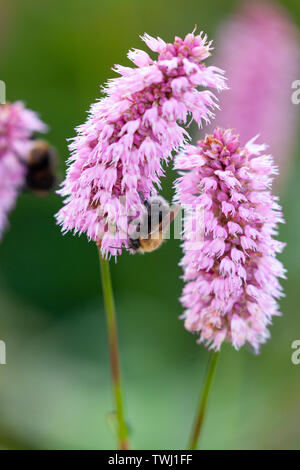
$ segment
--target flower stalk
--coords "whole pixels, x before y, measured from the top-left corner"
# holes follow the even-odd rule
[[[109,261],[102,258],[100,251],[99,252],[100,266],[103,292],[106,315],[110,358],[114,398],[116,412],[118,441],[120,450],[127,450],[129,447],[127,426],[124,418],[123,395],[121,379],[118,337],[115,307],[114,300],[111,278],[110,274]]]
[[[203,427],[203,425],[207,409],[208,402],[212,384],[214,376],[219,355],[219,353],[212,353],[209,362],[204,384],[196,416],[190,439],[188,447],[189,450],[196,450],[197,446]]]

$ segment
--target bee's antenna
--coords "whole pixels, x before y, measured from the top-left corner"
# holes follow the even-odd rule
[[[140,198],[144,204],[147,202],[145,198],[141,192],[138,192],[138,193],[140,197]]]
[[[149,215],[151,212],[151,206],[147,200],[145,198],[141,192],[138,192],[139,195],[141,200],[146,208]]]

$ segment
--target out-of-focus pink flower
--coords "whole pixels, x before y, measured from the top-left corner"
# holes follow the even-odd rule
[[[7,215],[14,207],[19,191],[24,184],[25,176],[25,166],[23,162],[25,162],[32,143],[31,139],[34,132],[43,132],[47,129],[34,112],[25,108],[22,102],[16,102],[12,104],[7,103],[0,106],[0,237],[7,225]]]
[[[182,144],[188,135],[180,124],[185,123],[189,114],[200,125],[202,121],[208,122],[213,115],[211,110],[216,106],[216,98],[210,90],[199,91],[198,87],[222,90],[226,86],[222,71],[215,67],[206,67],[203,62],[210,54],[211,45],[203,34],[198,35],[188,34],[184,40],[175,36],[174,43],[168,44],[159,38],[155,39],[146,34],[142,39],[150,49],[158,54],[158,59],[154,60],[145,52],[141,50],[130,51],[128,57],[137,67],[114,66],[121,77],[110,80],[105,91],[107,96],[92,106],[88,120],[77,129],[78,133],[70,147],[72,153],[66,179],[59,193],[65,197],[64,206],[57,215],[57,220],[62,226],[63,231],[85,232],[89,239],[100,242],[103,256],[120,254],[123,248],[128,249],[128,230],[125,220],[143,213],[144,209],[141,196],[146,199],[155,194],[164,173],[162,165],[172,157],[171,152]]]
[[[222,96],[220,102],[221,111],[216,113],[215,123],[222,127],[229,127],[238,129],[243,146],[254,135],[260,134],[262,141],[268,142],[275,161],[280,169],[280,185],[284,182],[296,142],[297,130],[297,106],[291,101],[292,89],[292,83],[299,78],[300,69],[299,40],[298,32],[292,23],[284,8],[270,1],[248,1],[243,3],[239,10],[221,29],[216,42],[217,46],[217,63],[226,70],[229,88]]]
[[[231,131],[218,128],[195,147],[190,145],[176,160],[176,169],[184,172],[176,182],[176,201],[184,207],[189,207],[189,217],[193,217],[198,206],[203,208],[203,242],[200,248],[193,248],[192,242],[197,242],[197,232],[186,231],[183,244],[184,255],[181,263],[184,271],[184,279],[186,283],[181,300],[185,310],[184,315],[186,329],[200,334],[199,342],[204,343],[212,349],[219,350],[224,340],[230,341],[237,350],[248,341],[257,353],[260,344],[265,342],[269,336],[268,327],[274,315],[279,315],[276,299],[282,295],[282,289],[277,278],[285,276],[285,271],[280,261],[276,259],[275,254],[283,249],[284,245],[272,237],[277,233],[277,224],[283,221],[280,207],[277,202],[277,197],[271,195],[272,175],[277,173],[271,156],[265,153],[266,146],[255,144],[254,139],[241,148],[238,136]],[[191,227],[190,219],[187,226]]]

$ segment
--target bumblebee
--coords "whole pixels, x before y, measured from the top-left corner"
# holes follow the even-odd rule
[[[47,142],[43,140],[34,140],[33,144],[26,160],[26,166],[27,170],[26,177],[26,188],[31,190],[40,195],[44,195],[45,194],[54,188],[56,181],[55,171],[57,156],[55,149]]]
[[[136,253],[137,252],[141,254],[157,250],[162,244],[164,240],[164,233],[175,218],[177,214],[177,210],[171,210],[167,201],[163,198],[159,196],[154,196],[147,201],[141,196],[146,209],[147,213],[141,222],[137,225],[137,233],[139,233],[139,238],[131,238],[129,242],[129,249]]]

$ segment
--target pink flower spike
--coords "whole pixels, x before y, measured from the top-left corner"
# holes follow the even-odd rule
[[[190,331],[199,333],[199,343],[203,343],[211,349],[218,351],[225,340],[229,341],[237,350],[248,342],[257,353],[260,345],[269,338],[268,327],[273,316],[279,315],[276,299],[282,297],[282,290],[277,277],[285,278],[285,271],[280,261],[275,258],[276,252],[283,250],[283,244],[272,238],[277,232],[277,224],[283,221],[280,207],[275,196],[270,191],[274,169],[272,158],[263,154],[265,147],[251,143],[242,148],[237,137],[232,131],[217,128],[212,135],[207,135],[203,141],[199,141],[197,147],[188,146],[176,158],[175,164],[181,175],[175,183],[175,202],[184,206],[188,203],[194,210],[195,215],[202,212],[202,246],[197,246],[199,233],[185,230],[183,247],[184,255],[180,264],[183,268],[185,285],[181,301],[185,310],[183,316],[186,328]],[[197,216],[191,216],[191,210],[188,216],[188,228],[196,226],[198,221]],[[236,186],[243,197],[231,199]],[[211,201],[211,205],[204,204],[205,198]],[[214,175],[214,184],[210,183],[211,179],[210,175]],[[197,167],[197,155],[199,163]]]
[[[288,12],[279,2],[263,0],[240,1],[236,12],[221,26],[216,43],[217,52],[215,59],[221,67],[225,68],[228,80],[229,90],[222,94],[220,101],[220,111],[216,111],[216,122],[209,132],[217,125],[223,127],[231,126],[239,131],[241,144],[245,145],[248,140],[258,134],[263,141],[267,142],[274,159],[280,170],[280,176],[276,183],[282,185],[285,181],[289,171],[293,154],[296,149],[299,117],[298,108],[292,101],[291,97],[293,92],[292,85],[300,76],[299,33]]]
[[[7,214],[14,208],[16,201],[18,195],[25,182],[25,168],[26,158],[32,145],[32,135],[36,132],[45,132],[47,128],[34,112],[25,108],[23,102],[16,102],[11,104],[7,103],[0,106],[0,238],[8,224]]]
[[[154,61],[145,51],[135,50],[129,52],[128,57],[136,66],[135,68],[115,66],[114,70],[122,76],[110,80],[105,90],[106,96],[91,106],[90,113],[87,121],[77,129],[77,135],[70,146],[71,154],[66,178],[59,193],[65,198],[63,207],[57,215],[57,220],[64,232],[72,230],[76,233],[86,233],[87,237],[100,244],[103,256],[117,256],[124,249],[130,249],[130,241],[126,224],[120,222],[126,215],[133,219],[145,211],[142,199],[148,200],[160,187],[160,180],[164,173],[163,166],[172,159],[172,151],[183,145],[189,136],[181,125],[192,117],[199,126],[211,119],[217,99],[209,88],[219,91],[226,88],[223,72],[215,67],[208,67],[202,62],[210,55],[211,45],[203,34],[197,35],[189,34],[183,39],[176,37],[173,43],[166,44],[160,37],[156,39],[146,34],[142,38],[148,47],[158,55]]]

